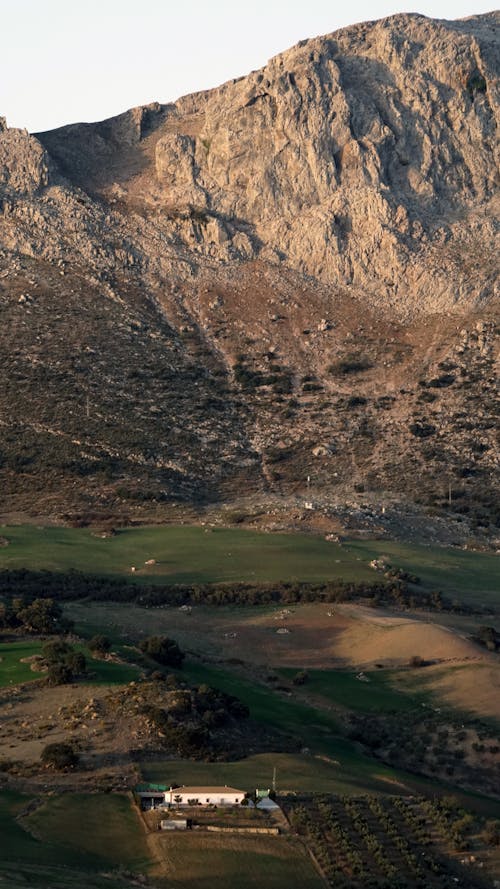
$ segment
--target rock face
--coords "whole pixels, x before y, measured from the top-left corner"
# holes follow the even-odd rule
[[[311,473],[323,491],[386,490],[433,504],[452,483],[470,510],[475,497],[490,516],[490,486],[495,466],[494,421],[498,260],[498,13],[453,22],[436,21],[417,15],[399,15],[301,43],[246,77],[166,105],[154,103],[96,124],[77,124],[33,136],[0,123],[0,356],[7,377],[0,398],[0,471],[12,502],[23,501],[26,475],[38,473],[39,488],[78,502],[82,496],[111,509],[145,489],[151,498],[233,497],[242,487],[287,495]]]
[[[110,184],[100,169],[103,159],[118,173],[115,186],[125,191],[120,196],[132,206],[154,207],[174,218],[166,229],[185,246],[224,261],[242,255],[282,264],[329,284],[341,282],[363,289],[365,299],[408,311],[442,309],[491,297],[493,286],[495,251],[492,205],[498,180],[498,16],[494,14],[457,22],[433,21],[417,15],[403,15],[346,29],[329,36],[307,41],[271,60],[264,69],[214,90],[183,98],[174,105],[137,109],[104,124],[70,127],[40,136],[47,148],[84,187],[93,179],[99,193],[109,193]],[[465,249],[470,259],[466,270],[456,257]]]
[[[0,194],[9,195],[32,195],[49,184],[49,160],[48,155],[39,141],[24,131],[8,129],[5,124],[0,124]]]

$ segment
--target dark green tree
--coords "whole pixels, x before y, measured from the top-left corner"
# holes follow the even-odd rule
[[[61,607],[52,598],[40,598],[35,600],[30,604],[21,608],[17,614],[17,616],[28,632],[32,632],[48,634],[67,632],[71,627],[71,623],[63,617],[63,613]]]
[[[167,637],[159,636],[152,636],[142,641],[139,646],[142,652],[152,659],[161,664],[173,667],[181,667],[185,656],[183,651],[179,647],[176,641]]]

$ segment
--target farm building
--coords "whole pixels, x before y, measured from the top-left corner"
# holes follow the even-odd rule
[[[167,820],[160,820],[160,830],[186,830],[190,824],[187,819],[171,819]]]
[[[280,808],[275,801],[268,797],[260,799],[257,803],[256,808],[262,810],[270,812],[279,810]]]
[[[226,786],[182,786],[184,787],[170,788],[164,795],[165,805],[170,806],[177,806],[198,805],[205,806],[209,805],[222,806],[240,805],[245,796],[245,791]]]
[[[156,784],[141,784],[136,787],[136,794],[139,799],[141,808],[144,810],[156,809],[164,805],[165,801],[165,793],[168,789],[168,785]]]

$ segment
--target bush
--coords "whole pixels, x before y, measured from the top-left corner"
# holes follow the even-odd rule
[[[85,674],[86,670],[86,659],[83,653],[79,651],[75,651],[70,645],[62,640],[59,640],[47,643],[42,647],[42,654],[45,661],[48,665],[47,681],[49,685],[57,685],[70,683],[77,675]]]
[[[73,671],[71,669],[65,662],[55,662],[50,664],[47,674],[47,683],[52,686],[67,684],[71,683],[74,677]]]
[[[110,639],[106,636],[102,634],[98,634],[93,637],[89,640],[88,646],[91,652],[95,652],[96,654],[103,655],[111,650],[111,643]]]
[[[490,846],[500,846],[500,821],[496,820],[491,820],[486,823],[485,828],[483,834],[483,838],[486,844]]]
[[[157,636],[152,636],[142,641],[139,647],[144,654],[161,664],[174,667],[181,667],[185,655],[179,647],[176,641],[167,637]]]
[[[58,640],[49,642],[43,645],[41,652],[44,659],[46,661],[50,664],[58,662],[65,661],[66,657],[70,654],[72,650],[70,645],[62,640]]]
[[[412,434],[417,437],[421,438],[425,438],[435,434],[436,428],[433,424],[422,422],[424,423],[414,423],[410,425],[409,429]]]
[[[73,675],[78,675],[85,674],[86,670],[86,659],[83,653],[79,651],[73,651],[66,657],[66,664],[71,671]]]
[[[303,685],[308,681],[309,677],[307,671],[302,670],[297,672],[292,679],[292,683],[295,685]]]
[[[79,756],[71,745],[67,743],[61,742],[46,745],[40,757],[43,764],[47,766],[55,769],[64,771],[68,769],[75,768],[78,764],[79,760]]]
[[[344,358],[333,364],[328,368],[328,372],[333,375],[344,375],[352,373],[357,373],[365,371],[369,369],[374,365],[366,358],[362,356],[350,355],[344,356]]]

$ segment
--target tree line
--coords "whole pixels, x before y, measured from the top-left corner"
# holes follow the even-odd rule
[[[459,606],[446,600],[440,591],[415,591],[402,579],[379,579],[369,582],[350,582],[339,580],[319,582],[234,583],[168,585],[164,584],[140,585],[115,578],[73,571],[64,573],[23,569],[8,569],[0,572],[0,597],[3,601],[3,612],[18,603],[18,611],[30,604],[36,599],[52,599],[58,602],[86,599],[139,604],[145,607],[195,605],[203,604],[216,605],[238,604],[243,605],[292,604],[304,602],[322,602],[329,603],[365,599],[375,606],[391,605],[401,608],[419,608],[429,610],[459,610]],[[2,611],[0,611],[0,627],[2,624]]]

